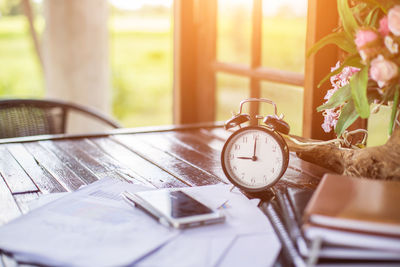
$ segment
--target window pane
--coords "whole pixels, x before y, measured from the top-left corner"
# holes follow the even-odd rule
[[[113,113],[125,127],[172,124],[172,73],[173,69],[172,60],[172,27],[171,23],[172,9],[172,1],[138,1],[134,0],[126,1],[110,1],[113,6],[109,23],[112,72],[113,92]]]
[[[231,118],[233,112],[237,113],[239,109],[239,102],[247,98],[248,98],[249,86],[249,79],[237,76],[226,74],[219,73],[217,76],[217,121],[225,121]]]
[[[262,38],[262,64],[265,66],[292,71],[302,73],[304,72],[305,56],[306,23],[307,5],[307,0],[287,0],[275,1],[265,0],[263,3],[263,23],[262,27],[263,31]]]
[[[218,61],[225,62],[235,63],[250,64],[250,48],[252,1],[244,0],[218,0],[218,10],[217,19],[218,17],[217,26],[218,30],[217,35],[217,57]]]
[[[302,134],[303,108],[303,87],[285,85],[276,83],[266,82],[261,82],[261,95],[263,98],[267,98],[275,102],[277,106],[278,115],[284,114],[284,120],[289,124],[291,128],[289,133],[301,136]],[[261,104],[260,109],[260,114],[265,115],[273,114],[273,105]]]

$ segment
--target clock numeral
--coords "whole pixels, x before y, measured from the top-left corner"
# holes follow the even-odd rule
[[[268,179],[267,175],[265,175],[263,176],[264,182],[268,182]]]
[[[254,134],[252,138],[254,139],[252,140],[258,139],[259,136],[256,134]]]
[[[242,139],[243,143],[247,143],[248,139],[247,135],[246,137],[245,135]]]
[[[255,177],[251,178],[251,183],[254,184],[256,183],[256,179],[254,178]]]
[[[229,159],[232,160],[234,159],[234,154],[229,154]]]
[[[268,137],[265,138],[265,143],[268,144]]]
[[[234,144],[234,150],[240,150],[240,145],[238,144]]]
[[[271,173],[274,173],[275,171],[275,169],[273,167],[271,170]]]
[[[241,173],[241,179],[244,179],[245,175],[245,173]]]
[[[237,171],[237,167],[235,166],[233,166],[233,171]]]
[[[272,148],[272,151],[275,152],[276,152],[277,148],[277,146],[275,144]]]

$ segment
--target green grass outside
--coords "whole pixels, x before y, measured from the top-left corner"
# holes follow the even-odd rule
[[[115,19],[111,16],[109,29],[110,33],[110,57],[112,77],[113,115],[126,127],[167,124],[172,124],[172,45],[170,27],[161,31],[153,30],[143,27],[138,29],[124,28],[124,17]],[[44,83],[41,71],[28,30],[28,26],[25,17],[21,16],[13,17],[0,17],[0,98],[17,97],[25,98],[32,97],[39,98],[45,96]],[[43,31],[43,22],[39,18],[38,25],[39,32]],[[141,24],[136,21],[128,20],[132,23]],[[162,18],[161,22],[165,22],[166,18]]]
[[[262,31],[262,64],[269,67],[302,73],[304,72],[305,54],[306,18],[268,18],[263,18]],[[217,47],[217,57],[219,61],[246,64],[250,64],[251,34],[251,26],[248,16],[241,19],[229,14],[225,14],[218,22],[218,33],[219,39]]]
[[[168,33],[126,32],[114,32],[112,36],[111,48],[111,52],[113,91],[113,107],[114,115],[126,126],[135,126],[172,124],[172,58],[170,37]]]
[[[127,16],[113,14],[110,18],[109,24],[110,38],[110,57],[112,73],[113,107],[113,115],[127,127],[168,124],[172,123],[172,34],[170,16],[137,17]],[[0,97],[43,97],[45,93],[42,76],[28,31],[27,25],[24,17],[0,17]],[[271,67],[280,68],[303,73],[304,56],[305,20],[297,18],[287,19],[265,18],[263,24],[263,63]],[[230,17],[226,17],[219,22],[218,60],[248,64],[249,60],[249,54],[250,36],[248,31],[249,25],[242,23],[240,30]],[[262,96],[271,98],[277,102],[279,111],[285,113],[287,119],[292,126],[292,133],[301,134],[302,116],[302,88],[262,82]],[[217,120],[225,120],[231,117],[231,111],[237,111],[239,101],[248,97],[249,80],[245,78],[221,73],[217,75]],[[43,21],[38,20],[38,28],[43,30]]]
[[[33,45],[27,31],[27,26],[24,17],[17,16],[19,17],[1,17],[0,20],[0,97],[42,97],[44,94],[42,74],[35,53],[34,55]]]
[[[305,56],[305,46],[306,18],[264,18],[262,28],[263,35],[262,44],[262,64],[269,67],[287,70],[300,73],[304,73]],[[249,18],[249,14],[225,14],[218,22],[218,33],[219,39],[217,47],[217,57],[219,61],[244,64],[249,65],[250,61],[251,30]],[[292,86],[268,82],[261,82],[261,96],[272,100],[276,102],[278,108],[278,112],[285,114],[285,119],[291,126],[291,134],[302,135],[303,93],[303,87]],[[232,111],[237,112],[239,102],[245,98],[249,98],[249,79],[222,73],[217,75],[217,120],[225,120],[230,118]],[[272,110],[268,105],[262,104],[260,112],[263,115],[271,114]]]

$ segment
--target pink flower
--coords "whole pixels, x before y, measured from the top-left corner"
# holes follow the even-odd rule
[[[321,125],[323,129],[325,132],[329,132],[336,127],[337,122],[340,114],[340,110],[335,111],[335,109],[328,109],[323,112],[324,120],[324,121],[322,125]]]
[[[386,16],[382,18],[379,22],[379,30],[378,30],[381,35],[383,36],[387,36],[389,33],[388,21],[388,17]]]
[[[396,5],[396,6],[389,10],[388,15],[388,27],[392,33],[396,36],[400,36],[400,5]]]
[[[384,43],[386,47],[392,55],[393,54],[397,54],[398,52],[398,44],[396,43],[395,42],[390,36],[386,36],[384,39]]]
[[[336,65],[333,67],[331,67],[331,72],[332,72],[339,68],[341,64],[340,65],[340,61],[337,61]]]
[[[356,35],[356,37],[355,42],[358,50],[360,51],[361,48],[367,44],[374,41],[378,38],[378,36],[374,31],[370,30],[359,30]]]
[[[331,77],[331,83],[333,87],[332,89],[328,90],[324,98],[327,101],[324,103],[327,103],[334,93],[340,88],[344,86],[349,83],[350,77],[360,70],[359,68],[347,66],[338,74]],[[326,109],[323,113],[324,118],[324,122],[321,126],[325,132],[329,132],[336,127],[337,122],[341,111],[341,106],[333,109]],[[340,67],[340,62],[337,62],[336,66],[330,69],[334,71]]]
[[[359,68],[347,66],[348,67],[343,68],[343,69],[339,74],[332,76],[330,80],[332,85],[334,89],[337,89],[344,86],[349,83],[349,80],[352,75],[360,70]],[[337,65],[333,68],[331,68],[331,71],[335,71],[340,65],[339,61],[339,66],[336,64]]]
[[[398,66],[393,62],[389,60],[387,60],[381,55],[379,55],[379,56],[372,60],[371,62],[371,66],[369,72],[372,79],[377,82],[379,87],[381,88],[387,84],[385,83],[395,77],[398,73]]]
[[[329,90],[328,90],[325,96],[324,97],[325,100],[329,100],[332,96],[337,90],[339,88],[334,88]]]

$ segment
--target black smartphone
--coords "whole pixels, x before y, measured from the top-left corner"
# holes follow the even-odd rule
[[[223,222],[225,218],[224,214],[217,210],[212,209],[181,190],[161,189],[163,190],[154,190],[138,192],[133,194],[126,192],[123,193],[124,198],[129,202],[142,209],[157,219],[160,223],[180,229],[185,228],[211,224]]]

